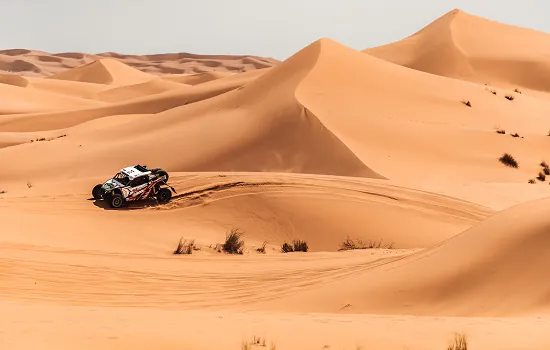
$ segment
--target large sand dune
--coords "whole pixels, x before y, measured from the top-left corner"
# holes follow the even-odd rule
[[[280,349],[376,348],[384,350],[410,348],[443,349],[456,330],[469,333],[472,348],[546,349],[550,344],[547,332],[550,316],[545,277],[548,223],[547,216],[550,171],[541,162],[550,162],[550,106],[548,78],[548,34],[511,26],[454,10],[402,41],[359,52],[326,37],[312,42],[283,62],[251,56],[173,54],[141,55],[65,53],[56,54],[22,49],[0,50],[0,81],[0,188],[0,309],[0,348],[90,349],[94,348],[236,349],[256,335]],[[104,202],[91,199],[91,188],[132,163],[167,169],[176,192],[169,203],[161,205],[152,199],[114,211]],[[244,254],[227,255],[219,248],[232,228],[244,232]],[[306,240],[309,252],[281,253],[282,243]],[[196,242],[191,255],[172,255],[180,239]],[[519,162],[517,169],[498,161],[507,152]],[[356,249],[340,249],[351,239]]]
[[[508,316],[548,314],[550,306],[547,296],[550,291],[545,280],[547,259],[546,252],[550,243],[548,237],[549,221],[546,215],[549,199],[543,199],[526,203],[498,213],[460,234],[423,251],[356,274],[351,277],[328,285],[284,300],[278,300],[276,308],[280,310],[284,306],[295,311],[333,312],[343,305],[350,304],[346,311],[351,312],[454,316]]]
[[[511,89],[527,89],[550,92],[550,64],[548,60],[550,53],[550,34],[530,29],[510,25],[490,20],[455,9],[430,24],[418,32],[400,41],[377,47],[365,49],[363,52],[389,61],[394,63],[425,72],[490,85],[501,86]]]

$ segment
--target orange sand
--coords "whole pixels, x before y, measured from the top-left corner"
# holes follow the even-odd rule
[[[242,343],[261,338],[254,348],[284,349],[444,349],[457,331],[467,333],[471,349],[546,349],[550,344],[550,289],[546,280],[550,200],[549,180],[535,178],[544,171],[539,163],[549,160],[550,100],[547,76],[550,35],[511,26],[453,10],[417,33],[398,42],[360,52],[325,37],[310,44],[283,62],[248,56],[204,56],[181,54],[138,56],[114,54],[52,54],[22,49],[0,51],[0,80],[0,196],[0,310],[0,348],[13,349],[242,349]],[[92,187],[115,174],[120,168],[139,163],[168,170],[177,193],[168,205],[149,200],[116,211],[90,198]],[[216,251],[230,229],[244,231],[245,254],[232,256]],[[345,238],[380,243],[386,248],[339,250]],[[309,252],[281,253],[281,244],[297,239],[308,241]],[[172,255],[180,239],[196,241],[192,255]],[[520,163],[518,168],[506,167],[498,158],[508,152]],[[265,243],[265,255],[256,251]]]

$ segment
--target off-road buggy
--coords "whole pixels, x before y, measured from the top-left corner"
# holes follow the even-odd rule
[[[169,177],[167,172],[160,168],[148,169],[146,166],[138,165],[127,167],[122,169],[112,178],[101,184],[97,184],[92,191],[93,198],[97,200],[102,199],[108,202],[112,208],[120,208],[130,202],[156,197],[157,201],[161,203],[168,202],[171,198],[172,194],[171,190],[175,193],[177,192],[170,186],[167,183]],[[171,189],[160,186],[165,185]]]

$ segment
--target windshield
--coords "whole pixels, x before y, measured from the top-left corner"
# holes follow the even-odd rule
[[[119,172],[112,178],[126,186],[129,182],[129,177],[126,175],[120,172]]]

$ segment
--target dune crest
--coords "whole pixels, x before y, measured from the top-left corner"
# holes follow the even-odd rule
[[[110,85],[128,85],[141,83],[153,79],[153,76],[132,68],[116,60],[103,58],[88,64],[48,77],[48,79],[54,79],[74,81]]]
[[[509,88],[521,88],[545,92],[550,92],[550,84],[547,79],[540,78],[550,76],[550,64],[547,59],[550,54],[550,34],[526,28],[505,24],[474,15],[455,9],[442,16],[413,35],[396,42],[363,50],[364,53],[407,67],[425,72],[478,83]]]

